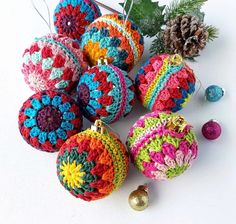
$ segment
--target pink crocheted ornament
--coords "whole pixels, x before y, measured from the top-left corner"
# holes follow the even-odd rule
[[[195,90],[195,84],[196,80],[192,69],[188,65],[184,63],[180,55],[175,55],[161,54],[153,57],[147,62],[143,66],[139,71],[136,77],[137,96],[143,105],[148,109],[152,111],[158,110],[165,111],[170,111],[175,112],[180,110],[185,107],[191,96]]]
[[[68,92],[74,87],[76,82],[79,80],[80,76],[87,68],[87,64],[84,59],[83,54],[78,43],[72,39],[67,37],[63,37],[55,34],[50,34],[40,38],[36,38],[33,44],[29,48],[24,51],[23,57],[24,63],[23,61],[22,71],[24,75],[25,81],[33,91],[37,92],[45,90],[63,90]]]
[[[192,129],[191,125],[187,124],[183,117],[173,113],[156,111],[148,114],[140,118],[132,127],[129,132],[127,140],[127,146],[131,156],[131,160],[140,171],[146,176],[152,179],[161,180],[171,179],[181,174],[188,169],[197,156],[198,147],[195,135]]]

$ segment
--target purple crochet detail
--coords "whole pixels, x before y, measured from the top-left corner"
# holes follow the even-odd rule
[[[36,118],[38,126],[42,131],[49,132],[57,130],[60,126],[62,121],[61,114],[61,112],[56,109],[56,108],[51,105],[48,105],[39,111]]]
[[[80,85],[78,89],[78,95],[79,101],[82,105],[83,106],[87,106],[89,104],[90,98],[90,92],[89,87],[85,84],[84,83]]]

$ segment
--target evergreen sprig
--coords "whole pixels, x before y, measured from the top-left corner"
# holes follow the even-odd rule
[[[207,0],[173,0],[173,2],[168,6],[167,6],[165,11],[166,19],[167,21],[172,19],[180,15],[189,14],[200,11],[201,8]]]
[[[209,36],[208,37],[208,41],[212,41],[217,38],[218,38],[219,32],[219,30],[215,27],[211,25],[206,25],[206,29],[208,32]]]

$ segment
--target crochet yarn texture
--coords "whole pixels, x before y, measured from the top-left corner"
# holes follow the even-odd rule
[[[179,115],[168,112],[161,112],[157,111],[148,114],[140,118],[129,131],[127,142],[127,146],[131,156],[131,160],[142,173],[149,178],[159,180],[164,180],[173,178],[183,173],[192,163],[197,157],[198,147],[195,135],[192,130],[191,126],[187,124],[181,131],[177,131],[168,126],[169,122],[179,117]]]
[[[85,31],[90,23],[91,23],[97,18],[101,16],[101,13],[99,8],[96,3],[92,0],[62,0],[57,6],[54,13],[54,25],[57,33],[75,39],[80,40],[81,36]]]
[[[118,138],[113,135],[106,132],[102,134],[89,129],[70,138],[60,149],[57,161],[57,171],[58,177],[62,185],[73,195],[78,198],[88,201],[104,198],[120,187],[127,175],[129,160],[125,147]]]
[[[83,74],[80,79],[77,89],[78,97],[78,101],[83,113],[83,115],[91,121],[99,119],[106,123],[113,123],[123,117],[128,115],[132,109],[135,102],[135,95],[133,82],[128,76],[126,72],[121,70],[117,67],[112,65],[99,65],[90,69]]]
[[[77,133],[81,130],[82,126],[82,118],[79,107],[77,106],[75,102],[72,98],[65,94],[54,91],[44,91],[35,94],[28,99],[23,105],[19,113],[19,126],[20,132],[26,142],[37,149],[49,152],[54,152],[59,150],[62,145],[68,138]]]
[[[137,63],[141,58],[143,53],[144,47],[144,40],[140,30],[133,22],[129,21],[129,19],[126,23],[123,15],[112,14],[102,16],[97,19],[91,24],[89,26],[87,30],[83,35],[81,41],[81,47],[85,54],[90,65],[93,66],[97,64],[98,59],[102,57],[107,58],[109,62],[123,70],[130,71]]]
[[[75,85],[83,71],[87,69],[87,64],[84,60],[83,54],[78,43],[71,38],[59,36],[54,34],[50,34],[41,38],[36,38],[33,44],[29,48],[25,50],[23,57],[23,64],[22,71],[24,75],[25,81],[33,91],[37,92],[45,90],[60,90],[69,91],[76,86]]]
[[[181,110],[187,103],[195,90],[195,86],[196,80],[192,69],[186,64],[183,61],[175,62],[175,57],[167,54],[162,54],[155,56],[145,63],[138,73],[135,82],[137,91],[137,95],[143,106],[152,111],[160,110],[163,111],[171,111],[175,112]]]

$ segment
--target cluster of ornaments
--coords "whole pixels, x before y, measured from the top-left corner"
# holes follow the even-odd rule
[[[185,63],[180,55],[159,54],[153,57],[144,64],[139,71],[134,82],[128,74],[141,59],[144,49],[144,39],[139,29],[132,21],[126,20],[124,15],[113,14],[101,16],[101,12],[95,2],[91,0],[61,0],[55,10],[54,17],[54,23],[57,34],[49,34],[35,40],[24,52],[22,70],[26,84],[36,93],[24,102],[19,114],[19,130],[26,142],[37,149],[48,152],[58,152],[57,163],[57,174],[61,183],[73,196],[88,201],[104,198],[120,187],[127,175],[129,164],[129,156],[136,167],[148,178],[159,180],[171,179],[183,173],[197,157],[198,147],[197,141],[191,125],[186,122],[184,118],[174,112],[181,110],[188,102],[195,90],[196,79],[192,69]],[[137,97],[144,106],[151,112],[139,119],[130,130],[127,139],[127,152],[125,146],[114,133],[108,132],[107,125],[116,122],[131,112]],[[215,91],[218,95],[220,91],[209,89],[206,96],[211,101],[216,101]],[[95,124],[83,132],[83,116]],[[143,208],[147,205],[147,198],[139,197],[145,201]],[[141,187],[143,195],[148,193]],[[130,204],[134,204],[131,194]]]

